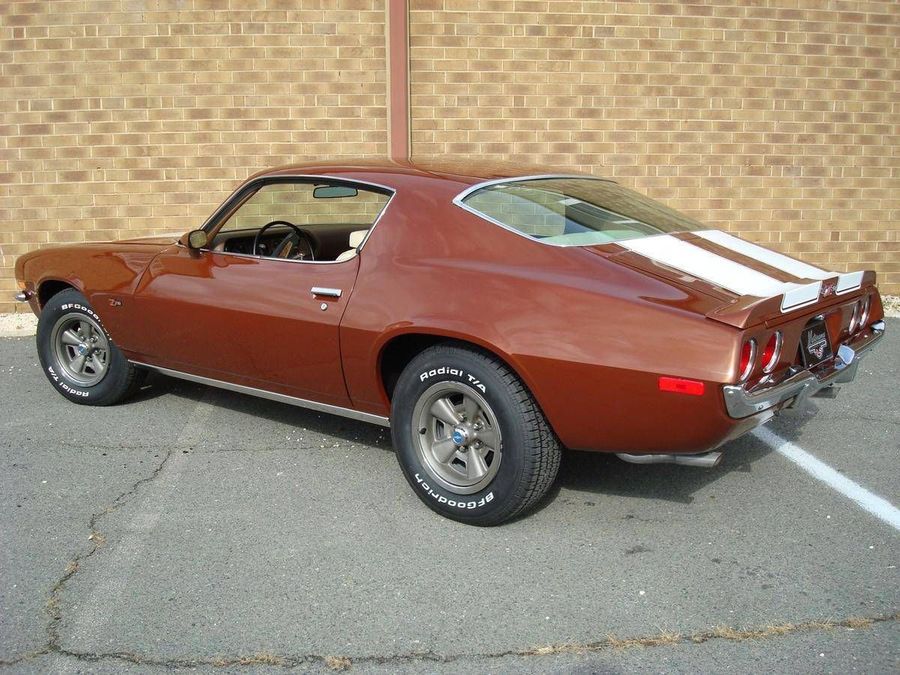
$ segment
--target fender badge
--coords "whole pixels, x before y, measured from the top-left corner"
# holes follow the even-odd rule
[[[122,301],[116,298],[110,298],[109,301],[109,305],[112,307],[118,307],[122,305]]]

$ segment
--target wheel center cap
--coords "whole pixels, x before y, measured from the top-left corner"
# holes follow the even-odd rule
[[[86,344],[83,343],[78,345],[78,351],[79,355],[84,355],[88,353],[90,349]]]
[[[462,446],[467,444],[469,440],[469,432],[465,427],[461,426],[456,426],[453,430],[451,434],[451,439],[453,443],[459,446]]]

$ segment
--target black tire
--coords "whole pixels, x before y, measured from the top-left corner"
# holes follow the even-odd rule
[[[557,475],[561,454],[560,444],[528,389],[504,363],[489,354],[470,348],[448,343],[431,347],[414,357],[401,374],[394,390],[391,423],[393,444],[403,473],[416,494],[429,508],[446,517],[464,523],[483,526],[497,525],[528,511],[545,496]],[[433,410],[441,410],[444,417],[452,414],[459,422],[443,421]],[[481,460],[469,455],[477,449]],[[448,461],[440,459],[453,451]],[[451,414],[446,404],[454,406]],[[499,446],[494,450],[488,443]]]
[[[115,345],[85,297],[75,289],[66,289],[53,296],[42,309],[37,328],[37,351],[46,376],[57,391],[71,401],[84,405],[105,406],[115,404],[131,395],[139,389],[146,373],[132,365]],[[88,364],[83,378],[77,379],[66,355],[78,355],[85,352]],[[63,344],[65,340],[57,336],[65,334],[88,335],[81,345]],[[95,368],[90,363],[97,363]]]

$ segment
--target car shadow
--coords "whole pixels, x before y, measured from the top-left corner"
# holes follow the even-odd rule
[[[753,473],[753,463],[772,453],[771,449],[752,435],[731,442],[720,448],[724,455],[719,465],[713,468],[705,468],[668,464],[639,465],[626,462],[612,453],[564,450],[557,479],[545,497],[530,513],[537,513],[559,500],[570,499],[573,493],[610,497],[624,497],[640,499],[659,500],[688,505],[695,501],[695,494],[703,488],[734,472]],[[515,518],[513,522],[527,515]]]
[[[753,473],[753,463],[772,452],[769,447],[751,437],[727,444],[721,449],[724,454],[719,465],[710,469],[670,464],[657,464],[641,465],[625,462],[613,454],[569,451],[564,454],[557,484],[562,488],[579,491],[642,498],[651,498],[683,503],[693,502],[693,495],[697,490],[734,472]]]
[[[666,464],[637,465],[623,461],[611,453],[564,450],[558,477],[550,491],[532,513],[542,510],[568,492],[658,500],[690,505],[699,490],[735,472],[752,474],[754,463],[770,454],[773,450],[753,435],[746,435],[719,448],[724,454],[719,466],[710,469]],[[149,372],[145,385],[128,403],[142,403],[167,394],[197,402],[211,391],[216,392],[212,404],[231,411],[250,414],[280,424],[303,427],[312,432],[335,437],[350,443],[374,447],[393,453],[389,429],[370,424],[225,390],[218,389]],[[778,424],[778,433],[789,441],[799,434],[803,426],[801,422],[793,425]]]
[[[128,400],[128,404],[146,402],[158,397],[169,395],[198,401],[211,392],[216,392],[212,405],[235,412],[246,413],[278,423],[294,427],[302,427],[314,433],[337,437],[350,443],[366,445],[393,452],[389,430],[376,425],[311,410],[249,395],[199,384],[150,372],[141,390]]]
[[[703,468],[665,464],[637,465],[620,460],[615,454],[565,450],[557,480],[547,496],[535,510],[541,510],[559,498],[565,490],[590,494],[660,500],[683,504],[691,504],[699,490],[735,472],[751,474],[757,461],[771,454],[774,450],[753,434],[747,434],[720,447],[723,456],[719,465],[713,468]],[[816,404],[810,400],[804,413],[794,414],[789,413],[775,418],[766,426],[788,441],[795,442],[801,437],[806,423],[815,416]]]

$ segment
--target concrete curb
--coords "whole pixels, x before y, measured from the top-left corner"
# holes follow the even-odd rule
[[[37,317],[28,312],[0,314],[0,338],[33,336],[36,330],[37,322]],[[883,296],[886,317],[900,318],[900,296]]]
[[[24,337],[35,335],[37,324],[37,317],[29,312],[22,312],[20,313],[0,314],[0,337]]]

